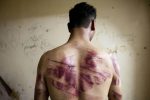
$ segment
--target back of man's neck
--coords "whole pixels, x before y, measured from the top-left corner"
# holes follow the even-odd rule
[[[76,37],[70,36],[69,40],[66,42],[72,44],[73,45],[84,46],[86,44],[91,44],[91,40],[90,42],[89,38],[87,38],[80,36]]]
[[[84,28],[75,28],[71,34],[69,39],[72,40],[77,40],[75,39],[79,40],[83,41],[81,40],[86,41],[90,41],[90,37],[89,33],[90,35],[90,30],[87,28],[88,29]]]

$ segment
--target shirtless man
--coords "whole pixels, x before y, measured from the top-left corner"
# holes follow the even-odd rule
[[[70,21],[68,24],[68,29],[71,34],[69,39],[66,43],[61,46],[47,52],[43,54],[39,62],[38,68],[37,71],[37,76],[35,88],[35,92],[34,99],[37,100],[48,100],[49,95],[51,99],[52,100],[108,100],[122,100],[122,95],[120,89],[120,78],[119,74],[118,65],[115,59],[106,53],[101,50],[99,50],[93,46],[90,42],[94,34],[95,30],[96,9],[92,6],[84,2],[83,2],[76,5],[69,11],[69,15]]]

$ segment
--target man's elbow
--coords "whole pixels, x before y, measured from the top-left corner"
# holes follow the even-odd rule
[[[122,100],[123,98],[123,97],[121,93],[113,92],[109,95],[108,96],[109,99],[107,100]]]
[[[34,100],[48,100],[49,95],[48,94],[46,91],[43,91],[38,89],[38,91],[36,88],[34,95]]]

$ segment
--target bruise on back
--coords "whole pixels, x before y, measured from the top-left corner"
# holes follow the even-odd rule
[[[97,61],[101,61],[102,58],[98,57],[96,53],[94,52],[87,52],[80,67],[78,73],[76,70],[75,62],[73,58],[75,56],[69,56],[65,58],[60,61],[54,60],[49,59],[49,66],[51,66],[47,68],[47,75],[49,76],[50,84],[57,89],[64,92],[64,93],[68,93],[74,95],[74,96],[78,96],[80,93],[85,92],[93,88],[94,85],[102,85],[107,79],[111,77],[111,74],[103,70],[99,71],[96,70],[96,67],[98,67],[96,64]]]

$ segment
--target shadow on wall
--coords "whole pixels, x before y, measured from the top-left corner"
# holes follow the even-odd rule
[[[75,3],[75,1],[73,0],[67,0],[69,1],[63,0],[58,0],[60,1],[52,0],[41,0],[43,1],[39,0],[10,0],[4,1],[6,0],[1,0],[0,3],[0,19],[11,20],[15,20],[17,19],[37,17],[56,15],[60,15],[66,13],[68,13],[68,9],[69,7],[67,6],[70,6],[70,9]]]
[[[150,98],[150,77],[149,79],[150,73],[150,0],[145,0],[145,12],[147,12],[145,16],[147,16],[147,18],[143,18],[143,20],[140,24],[141,29],[144,29],[140,31],[141,37],[140,37],[143,43],[143,45],[141,45],[141,50],[137,48],[134,48],[134,50],[136,50],[138,52],[135,61],[139,63],[136,64],[135,73],[136,71],[135,76],[135,90],[137,94],[135,94],[135,97],[142,94],[141,93],[145,94],[144,95],[143,98],[139,98],[142,100],[149,100]],[[140,44],[139,41],[138,43]],[[146,23],[148,24],[145,24]]]

